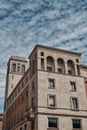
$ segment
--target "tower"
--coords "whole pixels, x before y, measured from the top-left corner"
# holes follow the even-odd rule
[[[6,100],[10,95],[11,93],[14,89],[17,84],[20,80],[21,78],[24,74],[28,66],[28,62],[26,58],[15,56],[11,56],[11,57],[8,62],[7,67],[7,73],[6,82],[5,97],[5,102]]]

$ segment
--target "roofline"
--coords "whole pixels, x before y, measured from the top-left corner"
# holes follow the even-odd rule
[[[18,56],[11,56],[8,61],[7,66],[9,64],[10,60],[18,61],[22,62],[22,61],[27,63],[28,62],[26,58],[22,57]],[[21,58],[21,59],[15,59],[17,58]],[[21,61],[22,58],[24,59],[22,60]]]
[[[81,53],[72,51],[62,49],[58,48],[56,48],[44,45],[36,44],[36,45],[30,54],[28,58],[30,58],[32,54],[37,47],[39,47],[47,49],[51,49],[52,50],[64,52],[74,54],[81,56]]]

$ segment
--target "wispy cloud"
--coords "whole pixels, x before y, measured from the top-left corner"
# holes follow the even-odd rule
[[[3,107],[4,92],[6,73],[6,68],[7,62],[11,55],[16,55],[21,56],[28,57],[30,52],[31,52],[35,44],[39,44],[48,45],[53,47],[57,47],[66,49],[70,50],[74,50],[82,53],[82,62],[86,64],[87,64],[87,0],[59,0],[23,0],[0,0],[0,104],[1,112]]]

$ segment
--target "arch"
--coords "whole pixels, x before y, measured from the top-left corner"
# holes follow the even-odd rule
[[[67,62],[68,74],[73,75],[75,75],[75,69],[74,62],[72,60],[68,60]]]
[[[63,59],[62,58],[58,58],[57,61],[57,63],[58,73],[60,73],[64,74],[65,72],[65,63]]]
[[[12,65],[12,72],[16,72],[16,64],[14,62]]]
[[[56,71],[55,70],[55,67],[54,60],[52,56],[48,56],[47,59],[47,71],[52,72]]]

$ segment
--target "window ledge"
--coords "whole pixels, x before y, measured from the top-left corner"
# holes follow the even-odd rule
[[[77,90],[69,90],[72,92],[77,92]]]
[[[71,109],[71,111],[79,111],[79,109]]]
[[[81,128],[74,128],[71,130],[84,130]]]
[[[47,130],[59,130],[59,128],[55,128],[49,127],[51,128],[47,128]]]
[[[46,108],[51,109],[57,109],[57,107],[49,107],[49,106]]]

